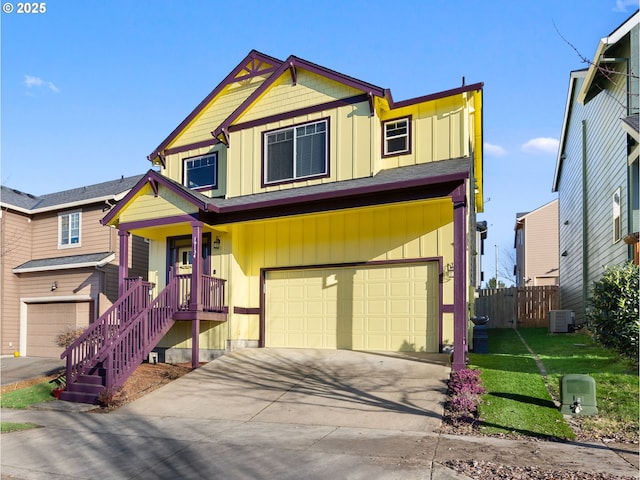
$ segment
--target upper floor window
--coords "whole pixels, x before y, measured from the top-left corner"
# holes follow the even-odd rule
[[[264,135],[264,184],[273,183],[324,175],[328,173],[328,120],[321,121],[269,132]]]
[[[203,156],[189,158],[184,160],[184,185],[191,189],[215,188],[217,184],[217,152]]]
[[[619,187],[614,193],[612,197],[613,236],[613,241],[614,243],[619,241],[621,237],[621,190]]]
[[[59,234],[58,239],[58,244],[60,248],[78,246],[80,245],[81,212],[77,211],[74,212],[58,214]]]
[[[410,126],[410,118],[406,117],[385,122],[383,125],[384,135],[383,145],[384,155],[401,154],[410,152],[410,135],[411,131]]]

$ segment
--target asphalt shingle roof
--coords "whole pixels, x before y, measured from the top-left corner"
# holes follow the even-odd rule
[[[0,192],[0,201],[4,204],[28,210],[32,210],[46,208],[50,208],[61,205],[99,198],[113,196],[131,189],[144,175],[138,175],[129,177],[122,177],[119,179],[96,184],[53,193],[39,196],[32,195],[6,186],[2,186]]]
[[[97,253],[60,257],[32,260],[26,262],[12,269],[16,273],[20,273],[26,271],[53,270],[67,268],[76,268],[82,266],[94,266],[106,263],[115,254],[112,252],[102,252]]]

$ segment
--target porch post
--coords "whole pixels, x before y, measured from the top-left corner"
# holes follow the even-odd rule
[[[202,252],[202,232],[203,222],[192,222],[192,271],[191,278],[190,311],[195,312],[202,311],[201,294],[202,286],[201,275],[203,267]],[[192,368],[198,368],[199,364],[199,338],[200,322],[195,313],[196,317],[192,322]]]
[[[454,350],[452,368],[458,370],[465,368],[468,347],[467,340],[467,293],[466,242],[466,214],[467,210],[465,186],[463,184],[456,189],[452,196],[454,212]]]
[[[125,279],[128,275],[129,246],[129,232],[125,230],[118,230],[119,242],[119,265],[118,288],[118,295],[119,297],[123,295],[125,288]]]

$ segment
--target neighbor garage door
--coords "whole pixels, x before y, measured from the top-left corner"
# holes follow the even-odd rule
[[[378,351],[438,351],[438,263],[427,263],[274,271],[268,272],[266,278],[265,343],[266,347],[290,347],[367,350]]]
[[[29,304],[27,308],[27,356],[58,358],[64,349],[56,345],[55,340],[57,335],[70,327],[73,328],[77,326],[86,327],[92,317],[92,302],[66,302],[62,303],[41,303]]]

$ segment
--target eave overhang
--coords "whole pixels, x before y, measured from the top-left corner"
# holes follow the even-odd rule
[[[206,205],[196,198],[199,194],[193,192],[195,205],[199,205],[198,219],[212,226],[229,224],[233,223],[303,214],[326,212],[335,210],[413,201],[446,198],[458,193],[469,177],[469,158],[454,159],[386,170],[372,177],[293,188],[225,199],[213,198]],[[140,222],[122,222],[119,228],[132,229],[163,224],[161,218],[156,221],[151,219]],[[184,188],[167,179],[164,185],[175,190]],[[103,223],[116,223],[117,216],[115,214],[108,219],[103,219]]]
[[[101,267],[115,260],[115,253],[111,252],[104,253],[79,255],[64,257],[58,257],[45,259],[31,260],[19,266],[12,269],[13,273],[28,273],[65,270],[84,268],[92,268]]]
[[[565,107],[565,109],[557,157],[556,164],[552,186],[552,192],[557,192],[562,167],[565,156],[564,152],[570,119],[573,108],[573,99],[576,86],[578,79],[586,76],[588,70],[584,69],[582,70],[572,71],[570,74],[570,79]]]
[[[638,25],[640,18],[640,11],[637,11],[621,25],[609,35],[600,39],[593,59],[588,69],[586,77],[578,94],[578,100],[581,104],[585,104],[588,100],[588,96],[591,89],[594,84],[594,81],[597,77],[604,59],[604,55],[609,48],[619,42],[623,37],[629,33],[634,26]]]

